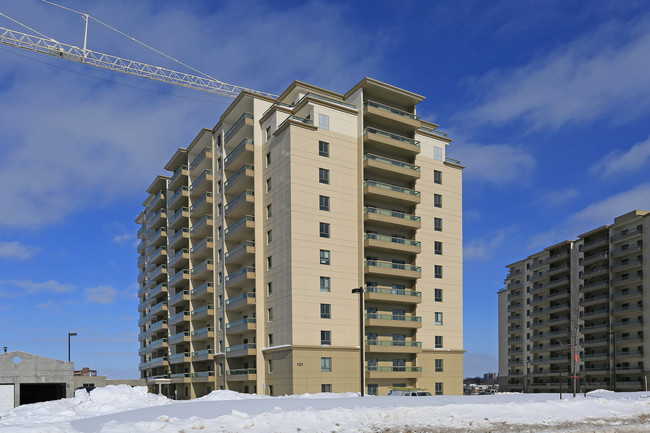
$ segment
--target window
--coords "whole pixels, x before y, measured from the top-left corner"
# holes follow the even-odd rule
[[[271,322],[273,319],[273,308],[268,308],[267,311],[268,322]]]
[[[268,178],[266,181],[266,192],[269,193],[272,187],[272,182],[271,178]]]
[[[272,241],[272,230],[268,230],[267,233],[267,245],[271,243]]]
[[[274,395],[274,390],[273,385],[269,385],[268,387],[269,391],[269,395],[272,396]]]
[[[329,179],[329,170],[321,168],[319,168],[319,182],[325,184],[329,184],[330,180]]]
[[[332,385],[330,384],[322,384],[321,387],[321,392],[326,393],[331,393],[332,391]]]
[[[443,395],[443,383],[441,382],[436,382],[435,385],[435,395]]]
[[[438,372],[443,372],[443,360],[441,359],[435,359],[435,371]]]
[[[220,318],[218,320],[218,329],[221,330],[223,326],[223,320],[224,319]]]
[[[330,251],[328,250],[320,250],[320,264],[326,265],[330,265]]]
[[[320,317],[323,319],[330,319],[331,317],[331,304],[320,304]]]
[[[331,345],[331,331],[321,330],[321,345]]]
[[[319,154],[320,156],[329,157],[329,142],[319,141]]]
[[[332,370],[331,362],[331,358],[329,357],[322,357],[321,360],[321,371],[324,372],[331,372]]]
[[[218,295],[218,308],[222,308],[221,307],[223,304],[223,295]]]
[[[270,204],[266,206],[266,215],[267,219],[271,217],[272,215],[272,205]]]
[[[266,128],[266,139],[268,140],[271,136],[271,126],[270,126]]]
[[[330,209],[330,198],[327,196],[320,195],[319,198],[319,210],[325,211],[329,211]]]
[[[442,184],[442,172],[437,170],[434,170],[434,183],[438,184]]]
[[[331,237],[330,236],[330,224],[328,223],[321,222],[320,225],[320,237],[327,238]]]
[[[270,166],[271,162],[271,152],[267,152],[269,153],[266,153],[266,157],[265,162],[266,160],[266,165],[267,167]]]
[[[442,195],[438,194],[434,194],[434,207],[442,207]]]
[[[442,231],[442,219],[440,218],[434,218],[434,230],[437,231]]]
[[[319,114],[319,128],[320,128],[324,130],[329,130],[329,116],[323,114]]]
[[[273,289],[272,282],[268,282],[266,286],[267,286],[267,295],[270,296],[273,294]]]
[[[273,334],[268,334],[268,345],[269,347],[273,346]]]
[[[442,148],[434,146],[434,159],[437,160],[442,160]]]
[[[268,256],[266,259],[267,270],[271,270],[272,268],[272,256]]]
[[[330,277],[321,276],[320,279],[320,291],[323,292],[330,292]]]
[[[435,336],[434,339],[434,346],[436,349],[440,349],[443,348],[443,337],[441,336]]]
[[[434,241],[434,254],[438,255],[442,255],[442,242],[436,241]]]
[[[434,268],[434,277],[437,278],[443,278],[443,269],[441,265],[435,265]]]
[[[434,324],[437,326],[441,326],[443,323],[443,313],[441,312],[435,312],[434,315]]]
[[[273,360],[269,360],[268,363],[268,372],[269,374],[273,374],[274,372]]]
[[[442,302],[443,299],[442,290],[437,288],[435,289],[434,290],[434,301],[437,302]]]
[[[378,394],[378,384],[368,384],[367,387],[367,394],[377,396]]]
[[[393,371],[396,372],[402,372],[406,371],[405,364],[405,359],[393,359]]]

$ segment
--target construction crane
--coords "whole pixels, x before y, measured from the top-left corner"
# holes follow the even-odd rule
[[[90,15],[74,11],[84,17],[86,23],[83,48],[59,42],[53,39],[25,33],[0,27],[0,43],[19,48],[64,59],[149,79],[161,82],[234,98],[243,91],[252,93],[276,99],[278,97],[272,94],[222,82],[207,75],[203,77],[173,70],[87,49],[88,20]],[[19,24],[24,25],[0,13],[0,15],[4,16]],[[60,6],[50,2],[46,2],[56,6]],[[135,41],[132,37],[125,35],[131,39]]]

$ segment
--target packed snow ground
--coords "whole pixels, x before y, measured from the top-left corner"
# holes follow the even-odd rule
[[[565,393],[561,401],[558,394],[504,394],[479,396],[397,397],[359,397],[355,394],[319,394],[276,397],[241,394],[230,391],[216,391],[200,399],[180,402],[146,392],[146,388],[121,385],[95,389],[90,394],[79,390],[74,398],[22,406],[0,415],[0,433],[39,433],[188,432],[200,430],[208,432],[383,432],[460,432],[464,431],[563,432],[637,432],[650,431],[650,393],[619,393],[596,391],[575,398]]]

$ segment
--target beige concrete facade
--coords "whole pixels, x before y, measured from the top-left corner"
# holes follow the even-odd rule
[[[367,77],[344,95],[296,81],[276,100],[242,92],[224,113],[214,128],[202,130],[187,148],[179,149],[165,167],[172,175],[157,177],[149,188],[144,210],[138,217],[139,256],[141,371],[153,388],[175,398],[194,398],[216,389],[275,395],[302,393],[360,391],[359,296],[350,290],[363,287],[364,391],[370,394],[387,394],[390,386],[417,386],[438,394],[462,394],[462,165],[445,154],[451,140],[434,125],[419,118],[414,107],[425,98]]]
[[[647,250],[650,240],[650,212],[637,210],[617,217],[612,225],[605,225],[578,236],[578,240],[562,242],[510,265],[505,288],[498,293],[499,317],[499,378],[501,389],[530,392],[572,392],[574,376],[578,392],[603,388],[620,391],[645,390],[650,360],[648,356],[649,332],[646,314],[650,290],[648,279],[643,278],[650,270],[650,255]]]

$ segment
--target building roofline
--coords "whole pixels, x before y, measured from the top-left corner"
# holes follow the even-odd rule
[[[406,90],[393,85],[388,84],[372,78],[366,77],[363,79],[347,92],[346,92],[344,96],[346,99],[360,88],[371,86],[375,86],[383,88],[390,91],[397,92],[405,96],[410,97],[413,101],[413,105],[416,105],[426,99],[424,96]]]
[[[324,94],[335,99],[340,99],[343,103],[345,98],[342,94],[313,85],[298,80],[294,80],[287,88],[278,98],[277,100],[280,101],[287,97],[293,90],[299,87],[304,88],[307,90],[312,91],[316,93]]]

